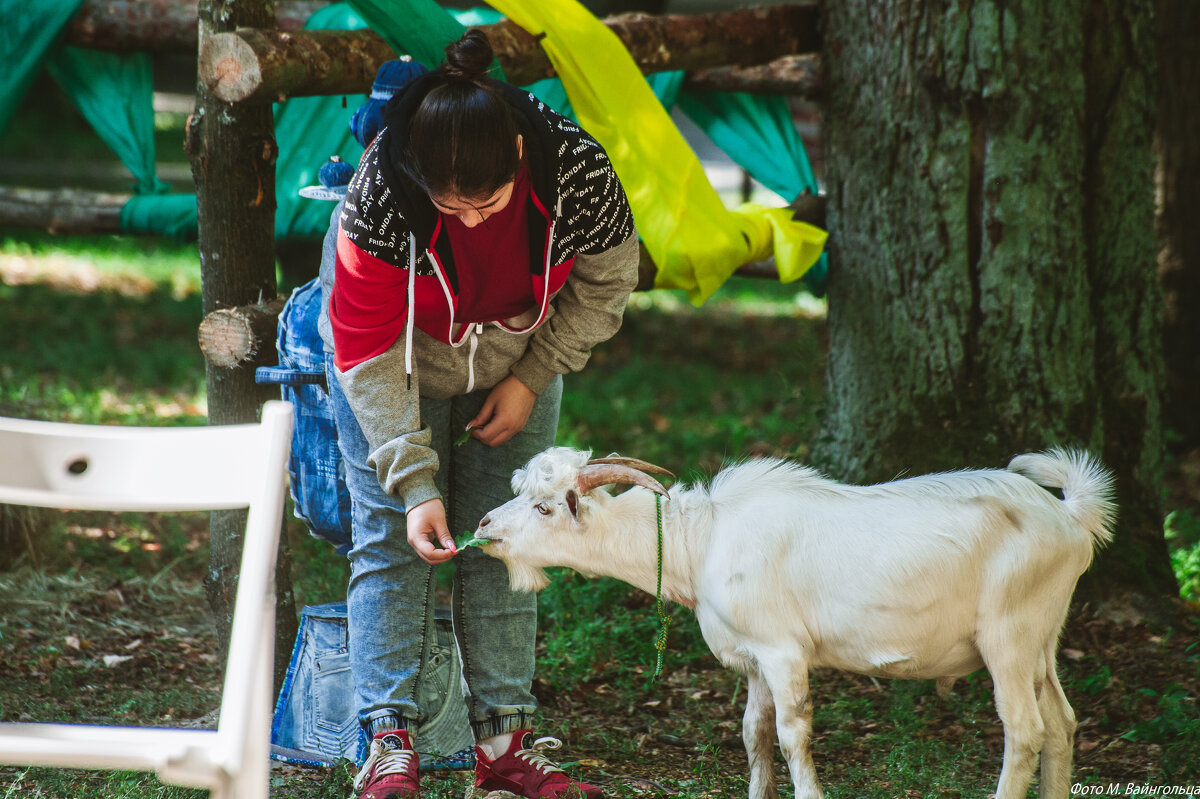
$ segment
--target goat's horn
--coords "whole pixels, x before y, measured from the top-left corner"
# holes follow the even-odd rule
[[[594,459],[588,460],[588,465],[599,464],[608,464],[625,466],[643,472],[653,474],[659,474],[674,477],[673,473],[666,469],[636,458],[622,457],[614,454],[604,458]]]
[[[615,484],[640,485],[665,496],[668,492],[660,483],[642,471],[623,464],[616,464],[600,462],[591,462],[580,469],[577,480],[577,489],[583,495],[598,487]],[[663,470],[659,473],[667,473]]]

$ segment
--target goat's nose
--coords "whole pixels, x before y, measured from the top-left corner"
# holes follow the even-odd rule
[[[486,515],[479,521],[478,528],[482,529],[483,528],[490,524],[490,517]]]

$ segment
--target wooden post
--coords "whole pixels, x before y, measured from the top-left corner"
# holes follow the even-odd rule
[[[188,124],[186,148],[190,158],[197,194],[203,306],[205,315],[224,308],[250,304],[276,295],[274,237],[276,143],[270,106],[231,105],[212,96],[202,82],[197,87],[196,108]],[[224,511],[211,514],[210,570],[205,583],[222,653],[227,649],[246,519],[244,511]],[[256,422],[263,393],[254,381],[253,369],[247,365],[229,368],[206,363],[206,375],[209,423],[216,425]],[[199,9],[201,47],[208,36],[240,26],[274,26],[274,0],[202,0]],[[284,545],[277,574],[277,618],[276,681],[286,668],[297,623]]]

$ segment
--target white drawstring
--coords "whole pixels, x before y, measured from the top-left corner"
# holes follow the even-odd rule
[[[474,366],[474,359],[478,346],[478,337],[483,329],[483,324],[475,324],[471,332],[468,366],[468,385],[466,391],[469,394],[474,388],[475,379]]]
[[[413,365],[412,366],[413,339],[415,316],[415,287],[416,265],[416,243],[415,236],[410,232],[409,236],[410,264],[408,279],[407,300],[408,304],[407,315],[405,354],[407,390],[411,390]]]

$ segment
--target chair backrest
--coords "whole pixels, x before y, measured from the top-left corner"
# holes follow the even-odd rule
[[[112,728],[65,725],[0,724],[0,763],[117,768],[153,768],[166,783],[210,788],[219,799],[265,799],[267,795],[271,684],[275,609],[274,574],[285,493],[286,465],[291,442],[293,411],[289,402],[274,401],[264,404],[261,424],[185,428],[117,427],[41,422],[0,417],[0,503],[83,510],[178,511],[248,509],[217,732],[208,737],[185,736],[189,731],[121,728],[118,746]]]
[[[284,472],[268,464],[281,450],[286,453],[290,440],[278,440],[282,423],[290,430],[291,411],[284,403],[272,402],[263,407],[263,424],[160,428],[67,424],[0,417],[0,503],[86,510],[181,511],[248,508],[262,489],[263,475],[274,475],[282,482]]]

